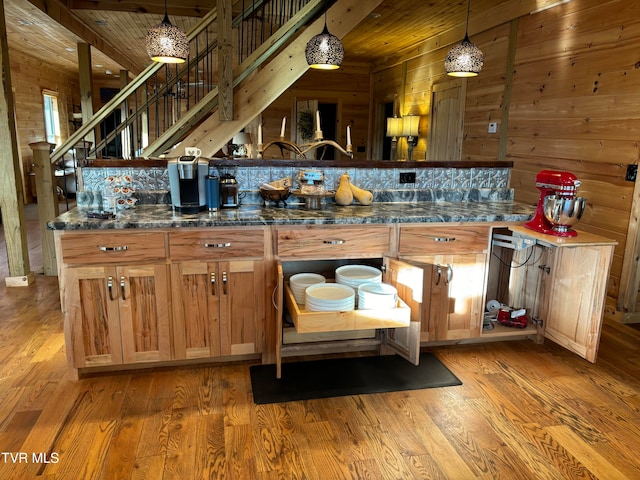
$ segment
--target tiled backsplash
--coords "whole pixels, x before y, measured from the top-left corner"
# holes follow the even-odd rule
[[[387,168],[339,168],[320,165],[316,169],[324,172],[326,189],[335,190],[338,186],[340,177],[345,171],[349,174],[351,183],[363,189],[372,191],[376,200],[387,201],[422,201],[455,200],[478,201],[486,200],[499,201],[508,201],[513,199],[513,191],[509,188],[510,174],[509,168]],[[97,195],[103,189],[105,177],[114,176],[127,176],[131,178],[131,186],[137,192],[147,195],[157,192],[163,200],[168,202],[169,179],[166,168],[144,168],[138,167],[100,168],[86,167],[82,169],[83,191],[78,193],[78,204],[98,202]],[[237,178],[241,191],[247,191],[247,203],[259,202],[258,190],[261,184],[287,177],[291,177],[297,187],[295,180],[300,168],[296,167],[245,167],[239,166],[237,170]],[[400,173],[415,172],[415,183],[400,183]],[[426,196],[422,192],[429,192]]]

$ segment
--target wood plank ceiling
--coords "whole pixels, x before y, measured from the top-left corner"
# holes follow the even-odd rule
[[[164,0],[145,0],[141,2],[120,0],[4,0],[9,48],[35,57],[73,74],[78,72],[76,46],[79,41],[92,44],[93,78],[106,77],[107,70],[117,75],[121,69],[129,70],[134,75],[143,70],[149,62],[144,45],[144,38],[148,27],[161,21],[164,10]],[[463,37],[467,6],[466,0],[436,0],[426,1],[404,0],[386,0],[353,31],[343,39],[346,61],[376,65],[395,57],[429,39],[443,35],[454,39]],[[170,21],[187,32],[208,11],[216,4],[215,0],[172,0],[168,2]],[[519,3],[512,0],[472,0],[469,34],[480,31],[483,27],[474,23],[474,18],[482,18],[484,13]],[[242,4],[242,0],[234,2],[234,11],[240,11]],[[246,5],[252,0],[244,0]]]

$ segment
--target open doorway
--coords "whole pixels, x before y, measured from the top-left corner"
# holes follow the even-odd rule
[[[336,134],[337,134],[337,103],[324,103],[318,102],[318,110],[320,113],[321,123],[324,139],[338,141]],[[324,146],[317,149],[317,159],[324,160],[336,160],[336,152],[334,147],[330,146]]]

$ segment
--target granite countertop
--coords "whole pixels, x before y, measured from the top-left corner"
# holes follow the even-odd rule
[[[194,214],[180,214],[173,211],[170,205],[139,205],[130,209],[119,211],[116,218],[107,220],[88,218],[87,214],[92,209],[77,207],[65,213],[48,223],[48,228],[54,230],[82,230],[105,229],[204,227],[221,226],[292,225],[319,224],[348,224],[352,225],[367,224],[457,222],[524,222],[531,218],[535,210],[533,206],[515,202],[435,202],[393,203],[375,202],[370,206],[355,205],[343,207],[332,204],[324,204],[320,210],[310,210],[296,204],[283,207],[252,205],[241,206],[237,209],[222,209],[214,213],[205,212]]]

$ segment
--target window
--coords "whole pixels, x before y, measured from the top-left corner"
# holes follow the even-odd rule
[[[50,143],[60,145],[62,142],[60,131],[60,125],[57,93],[49,91],[43,91],[45,126],[46,140]]]

